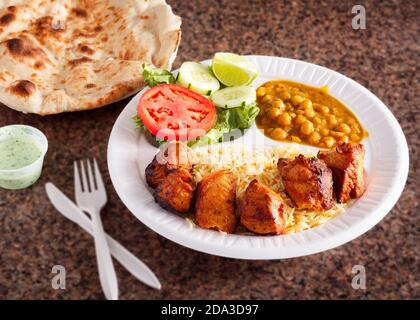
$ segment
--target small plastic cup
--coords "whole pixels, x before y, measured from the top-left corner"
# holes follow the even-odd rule
[[[48,149],[48,141],[45,135],[39,130],[33,127],[25,125],[11,125],[0,128],[0,141],[4,141],[10,139],[14,139],[30,138],[40,148],[41,152],[40,156],[27,166],[15,169],[0,169],[0,187],[3,188],[13,190],[26,188],[34,184],[39,178],[41,174],[45,155]]]

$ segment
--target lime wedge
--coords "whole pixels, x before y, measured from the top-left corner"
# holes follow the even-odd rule
[[[245,57],[236,54],[220,52],[215,54],[212,64],[212,70],[214,74],[218,79],[222,83],[227,86],[238,86],[247,85],[251,83],[256,78],[258,74],[257,67]]]

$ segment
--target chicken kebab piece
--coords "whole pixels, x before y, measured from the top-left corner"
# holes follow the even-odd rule
[[[334,188],[339,203],[344,203],[353,198],[358,198],[362,196],[365,190],[365,183],[363,166],[364,164],[365,149],[363,145],[358,143],[342,143],[332,150],[323,150],[318,152],[318,158],[323,160],[332,171],[333,174]]]
[[[253,180],[248,186],[241,198],[239,206],[240,220],[241,224],[246,228],[251,231],[258,234],[283,234],[285,226],[284,215],[284,206],[280,195],[275,192],[263,184],[258,182],[257,180]]]
[[[285,190],[288,195],[299,209],[315,210],[320,211],[324,211],[332,208],[334,204],[333,197],[333,185],[332,172],[323,161],[314,157],[309,158],[299,154],[295,159],[287,159],[281,158],[278,162],[278,166],[283,182]]]
[[[151,188],[155,189],[153,195],[157,203],[165,209],[180,213],[187,213],[191,209],[194,193],[194,185],[191,172],[193,164],[193,154],[191,148],[180,142],[172,142],[164,149],[159,152],[145,170],[146,181]]]
[[[212,173],[207,176],[198,184],[196,193],[195,214],[196,223],[203,228],[221,231],[228,233],[232,233],[235,231],[237,220],[235,211],[236,205],[236,186],[233,174],[227,170],[220,170]]]
[[[149,186],[154,189],[161,183],[171,170],[182,168],[191,171],[194,160],[193,151],[185,144],[181,142],[171,142],[155,156],[152,162],[147,166],[145,171],[146,181]]]

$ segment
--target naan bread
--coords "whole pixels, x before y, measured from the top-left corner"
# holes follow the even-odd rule
[[[143,63],[169,69],[176,55],[181,35],[181,19],[173,13],[169,5],[163,0],[0,0],[0,102],[18,111],[43,115],[97,108],[116,101],[137,91],[143,86],[141,67]]]

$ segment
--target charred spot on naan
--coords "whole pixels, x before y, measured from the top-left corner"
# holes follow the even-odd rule
[[[82,43],[78,45],[78,50],[85,54],[92,55],[95,53],[95,50],[94,50],[87,45]]]
[[[15,13],[17,11],[17,7],[15,6],[11,6],[7,7],[7,10],[10,12]]]
[[[88,14],[86,10],[78,8],[74,8],[74,10],[73,8],[71,12],[75,17],[82,18],[87,18],[88,16]]]
[[[95,32],[99,33],[99,32],[103,31],[103,27],[99,25],[97,25],[94,29]]]
[[[7,89],[13,95],[25,98],[33,95],[36,91],[36,85],[30,81],[28,80],[19,80],[15,82]]]
[[[69,68],[73,68],[80,65],[84,63],[89,63],[94,61],[94,60],[88,57],[84,56],[84,57],[79,58],[68,61],[68,65],[71,67]]]
[[[11,38],[13,39],[6,40],[6,46],[11,54],[12,56],[19,57],[33,57],[37,50],[38,49],[33,47],[27,42],[22,39],[18,38]]]
[[[7,26],[13,22],[16,18],[16,16],[12,13],[8,13],[0,17],[0,25],[3,26]]]
[[[72,39],[85,38],[94,38],[98,35],[97,34],[94,30],[95,29],[90,29],[86,27],[82,30],[77,28],[73,31],[72,35]]]
[[[13,38],[5,41],[5,44],[11,56],[20,62],[32,60],[32,65],[35,69],[39,70],[45,68],[45,63],[51,63],[46,53],[31,40],[27,36],[22,36],[19,38]]]
[[[41,43],[45,43],[46,39],[50,38],[61,41],[65,30],[64,25],[56,26],[57,23],[54,23],[53,17],[49,16],[39,18],[32,23],[30,28],[31,32]]]

